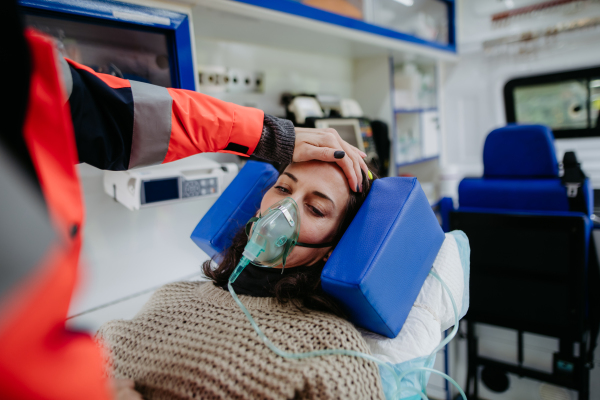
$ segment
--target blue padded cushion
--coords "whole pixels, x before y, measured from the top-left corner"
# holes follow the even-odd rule
[[[198,224],[191,235],[191,239],[205,252],[212,257],[222,252],[230,246],[233,237],[248,221],[258,210],[264,194],[276,181],[279,175],[277,171],[271,164],[255,161],[248,161],[238,174]]]
[[[559,178],[537,179],[508,179],[466,178],[461,181],[458,190],[461,210],[464,207],[487,208],[515,210],[546,211],[569,211],[569,206],[565,188]]]
[[[450,223],[449,216],[450,212],[454,211],[454,206],[453,199],[449,197],[442,197],[439,202],[439,210],[440,218],[442,222],[442,228],[444,232],[450,232]]]
[[[390,338],[397,337],[421,288],[445,238],[444,234],[417,179],[394,177],[376,180],[367,198],[324,267],[321,277],[323,290],[340,302],[354,324]]]
[[[558,177],[558,164],[554,147],[554,136],[548,127],[540,125],[510,125],[494,130],[487,136],[484,147],[483,159],[484,165],[484,177]]]

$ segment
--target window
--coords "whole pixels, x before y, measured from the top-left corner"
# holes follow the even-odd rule
[[[508,82],[504,89],[504,97],[507,122],[541,124],[549,126],[553,130],[555,138],[566,138],[600,136],[599,114],[600,106],[600,67],[580,70],[515,79]]]

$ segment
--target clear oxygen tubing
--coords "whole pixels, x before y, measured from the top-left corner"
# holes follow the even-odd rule
[[[266,346],[276,354],[284,358],[299,359],[332,355],[346,355],[365,359],[373,362],[390,371],[395,379],[397,389],[396,396],[400,400],[400,393],[405,390],[409,390],[420,396],[422,400],[429,400],[426,394],[422,382],[422,391],[412,387],[402,387],[401,384],[403,378],[409,373],[420,371],[438,374],[448,380],[452,385],[456,387],[464,400],[468,399],[458,383],[446,374],[431,368],[421,367],[417,367],[406,371],[399,376],[391,365],[367,354],[351,350],[341,349],[329,349],[300,353],[285,352],[277,347],[269,340],[256,323],[250,313],[240,300],[231,285],[237,278],[250,261],[246,257],[242,257],[231,276],[228,283],[228,289],[234,300],[248,319],[252,327]],[[440,281],[450,297],[455,313],[455,328],[451,334],[443,341],[436,348],[429,357],[428,360],[434,355],[455,335],[458,328],[458,311],[451,292],[447,286],[434,271],[430,271],[430,274]]]
[[[453,339],[457,333],[459,328],[459,316],[457,306],[451,291],[447,285],[433,269],[428,273],[438,280],[450,298],[454,313],[455,318],[453,330],[451,332],[432,352],[426,360],[425,365],[429,364],[430,360],[434,357],[436,353],[449,343]],[[422,392],[426,397],[426,372],[434,373],[440,375],[454,386],[459,392],[463,400],[467,400],[466,395],[458,383],[452,378],[446,374],[434,369],[426,367],[416,367],[403,372],[397,379],[401,382],[404,377],[411,373],[421,371],[421,382]],[[400,394],[403,390],[410,389],[414,391],[415,389],[397,385],[398,389],[396,393],[397,398],[400,398]]]
[[[410,369],[406,371],[401,375],[400,379],[404,378],[407,374],[418,371],[423,371],[433,373],[441,376],[452,384],[460,393],[463,400],[467,400],[466,395],[458,383],[452,378],[446,374],[442,372],[432,368],[422,367],[415,367],[417,368]],[[428,400],[429,399],[424,392],[425,388],[423,388],[423,391],[418,391],[417,389],[410,387],[400,387],[400,389],[397,393],[399,399],[399,393],[404,390],[408,390],[409,389],[413,391],[418,392],[423,395],[422,398]]]
[[[233,283],[249,263],[250,261],[249,259],[244,256],[242,256],[239,263],[238,264],[234,270],[231,276],[230,275],[228,286],[231,293],[235,299],[239,302],[235,293],[231,287],[230,287],[229,283]],[[242,308],[243,312],[246,308]]]
[[[458,310],[456,305],[455,300],[449,288],[445,282],[441,278],[433,269],[428,273],[438,280],[450,298],[451,303],[453,308],[455,318],[453,330],[451,332],[432,352],[426,360],[425,365],[428,365],[431,360],[435,355],[439,351],[445,347],[456,335],[458,331],[459,327],[459,319]],[[421,377],[421,386],[426,393],[426,375],[424,370]]]

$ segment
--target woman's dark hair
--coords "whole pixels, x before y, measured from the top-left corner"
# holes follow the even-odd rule
[[[298,269],[294,268],[286,269],[283,278],[278,281],[272,289],[274,297],[282,304],[291,303],[301,309],[303,308],[329,312],[341,317],[345,317],[343,310],[335,300],[324,292],[321,286],[321,272],[325,265],[325,261],[320,261],[309,268]],[[231,246],[219,257],[220,262],[217,268],[213,268],[212,260],[205,261],[202,267],[204,275],[211,280],[218,286],[222,287],[226,286],[230,276],[240,260],[248,239],[244,226],[234,235]],[[363,181],[362,191],[358,192],[351,191],[344,216],[335,234],[333,249],[335,247],[354,218],[369,193],[373,181],[378,178],[374,173],[371,180],[366,177],[365,173],[361,170]],[[287,166],[284,166],[280,170],[281,174]]]

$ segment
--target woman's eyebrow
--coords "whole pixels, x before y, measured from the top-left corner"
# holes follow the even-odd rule
[[[326,200],[330,201],[334,207],[335,209],[335,202],[328,196],[321,192],[317,191],[314,191],[311,193]],[[287,176],[295,182],[297,183],[298,181],[297,177],[296,177],[292,174],[288,172],[282,172],[284,173],[282,174]]]
[[[283,172],[283,174],[288,176],[289,177],[295,182],[296,182],[297,184],[298,180],[293,174],[287,172]]]
[[[334,207],[335,207],[335,202],[328,196],[318,191],[314,191],[311,193],[317,196],[327,200],[331,202]]]

